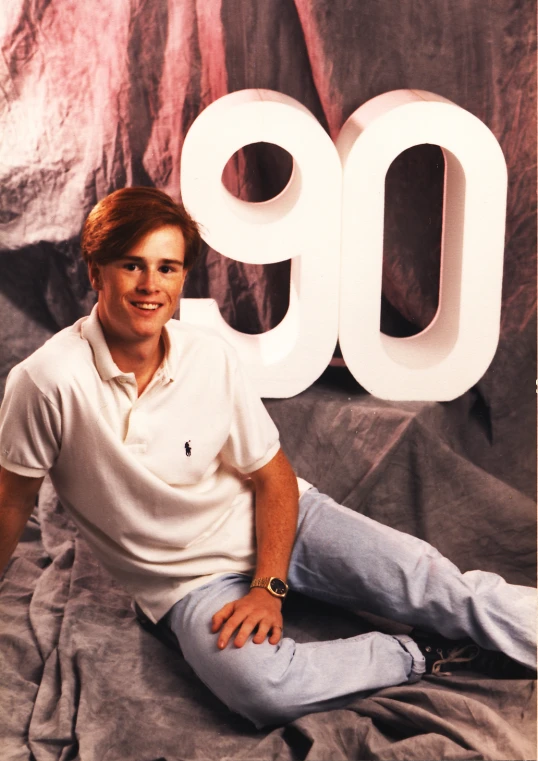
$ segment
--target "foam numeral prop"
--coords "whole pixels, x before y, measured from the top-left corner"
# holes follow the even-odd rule
[[[399,90],[383,94],[369,101],[352,114],[345,124],[336,142],[343,165],[343,217],[339,339],[345,361],[357,381],[375,396],[392,400],[449,400],[460,396],[480,379],[492,360],[499,338],[507,180],[505,160],[500,147],[492,132],[475,116],[438,95],[422,91]],[[380,332],[385,177],[391,163],[404,150],[426,142],[441,146],[445,160],[445,177],[439,308],[430,325],[418,335],[406,338],[390,337]]]
[[[213,299],[181,299],[181,319],[191,323],[212,327],[237,349],[261,396],[270,397],[290,397],[309,387],[330,362],[337,340],[341,202],[341,164],[334,144],[310,111],[290,97],[268,90],[246,90],[226,95],[206,108],[194,122],[185,138],[181,162],[181,189],[183,202],[195,219],[202,225],[204,238],[211,247],[226,256],[242,262],[264,264],[291,259],[290,303],[287,313],[278,327],[259,335],[246,335],[231,328],[222,318]],[[249,203],[232,196],[222,183],[222,172],[229,158],[243,146],[257,142],[273,143],[288,151],[294,159],[292,175],[286,188],[277,197],[262,203]]]

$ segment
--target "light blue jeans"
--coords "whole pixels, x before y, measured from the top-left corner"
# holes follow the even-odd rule
[[[427,542],[392,529],[340,505],[312,488],[301,497],[297,536],[291,559],[288,581],[290,588],[311,597],[356,610],[363,610],[398,622],[435,631],[453,640],[469,636],[478,644],[490,650],[500,650],[524,665],[536,668],[535,590],[508,584],[498,575],[479,571],[462,573]],[[254,644],[250,638],[242,649],[229,644],[222,652],[217,647],[217,635],[210,632],[211,616],[225,604],[248,593],[250,578],[239,573],[221,577],[189,593],[168,612],[166,619],[175,634],[185,658],[202,681],[233,711],[245,716],[258,726],[288,722],[305,714],[343,706],[353,698],[384,687],[415,681],[424,673],[424,657],[410,636],[373,632],[345,639],[299,644],[286,636],[275,646],[268,643]]]

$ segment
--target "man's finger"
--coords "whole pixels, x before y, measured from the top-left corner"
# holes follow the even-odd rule
[[[235,612],[226,622],[222,629],[218,639],[217,645],[220,649],[224,649],[228,643],[231,636],[245,620],[246,615],[244,612],[243,614]]]
[[[253,638],[253,643],[259,644],[263,642],[271,628],[272,628],[270,622],[263,621],[259,623],[257,631]]]
[[[272,627],[272,633],[269,639],[270,644],[275,645],[279,642],[282,636],[283,631],[281,626],[276,625]]]
[[[242,647],[246,642],[248,638],[259,623],[258,618],[249,616],[243,622],[241,626],[237,635],[234,640],[234,646],[238,648]]]
[[[212,627],[211,629],[213,633],[217,632],[221,627],[224,622],[230,618],[234,611],[234,607],[235,603],[232,602],[227,604],[213,615],[212,620]]]

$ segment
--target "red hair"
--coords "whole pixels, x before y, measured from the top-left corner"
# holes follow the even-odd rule
[[[177,203],[165,193],[155,188],[145,187],[130,187],[115,191],[98,202],[87,217],[82,230],[81,243],[81,252],[86,263],[106,264],[124,257],[147,233],[169,225],[177,227],[181,230],[185,243],[184,266],[187,271],[193,266],[200,252],[201,238],[198,226],[181,204]]]

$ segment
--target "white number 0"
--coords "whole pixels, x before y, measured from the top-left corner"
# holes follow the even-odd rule
[[[450,400],[462,394],[481,378],[494,356],[499,336],[507,182],[506,164],[498,141],[484,123],[465,110],[438,95],[423,91],[399,90],[377,96],[356,110],[345,123],[335,145],[309,110],[290,97],[269,90],[244,90],[227,95],[208,106],[196,119],[185,138],[181,161],[181,191],[184,204],[203,229],[204,240],[219,253],[239,261],[262,264],[291,259],[290,306],[279,326],[260,335],[247,335],[234,330],[223,320],[214,299],[181,299],[181,319],[190,323],[214,328],[236,348],[262,397],[291,397],[311,385],[329,364],[338,338],[347,366],[359,383],[373,395],[390,400]],[[439,306],[432,323],[417,336],[396,339],[380,332],[385,176],[392,161],[405,149],[424,143],[440,145],[445,156],[445,177]],[[244,145],[259,142],[273,143],[287,150],[295,161],[288,186],[276,197],[264,203],[247,203],[236,198],[222,185],[222,172],[229,158]]]

